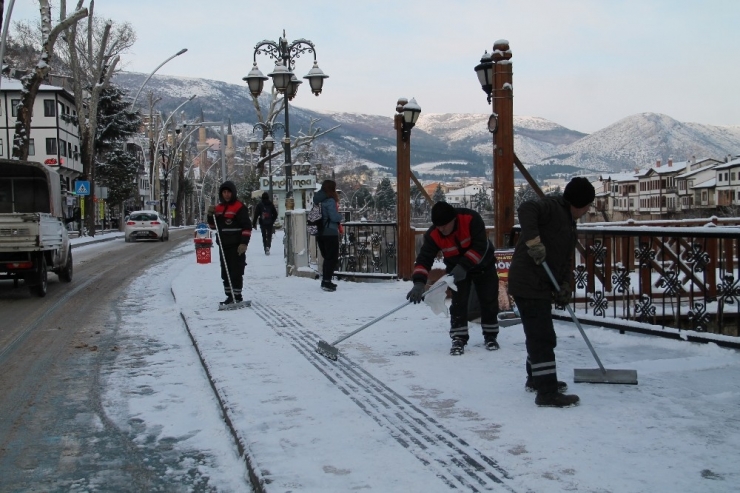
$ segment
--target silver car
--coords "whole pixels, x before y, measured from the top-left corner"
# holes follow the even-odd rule
[[[126,221],[124,229],[126,243],[139,239],[151,239],[163,241],[169,240],[169,232],[168,225],[165,220],[159,212],[152,210],[143,210],[141,211],[135,211],[131,212]]]

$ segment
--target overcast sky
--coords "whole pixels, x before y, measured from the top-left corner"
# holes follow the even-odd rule
[[[293,103],[305,108],[392,116],[398,97],[415,97],[424,113],[486,113],[490,110],[473,70],[485,50],[491,51],[494,41],[508,39],[513,55],[514,114],[521,116],[540,116],[575,130],[591,133],[632,114],[646,112],[664,113],[681,121],[720,125],[740,125],[740,57],[740,1],[730,0],[591,0],[317,0],[266,2],[243,0],[97,0],[96,15],[133,24],[139,40],[123,61],[125,70],[147,73],[183,47],[189,51],[166,64],[158,73],[219,80],[239,84],[251,68],[255,44],[264,39],[277,41],[284,28],[289,42],[302,37],[315,42],[319,66],[330,76],[320,97],[313,96],[304,84]],[[38,0],[16,0],[12,19],[38,19]],[[311,55],[305,55],[295,65],[300,78],[311,68]],[[263,54],[256,59],[264,74],[272,70],[273,62]],[[67,0],[69,10],[77,1]]]

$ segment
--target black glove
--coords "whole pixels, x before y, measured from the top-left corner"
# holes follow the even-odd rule
[[[544,243],[539,242],[528,247],[527,253],[533,258],[535,264],[540,265],[545,261],[546,257],[546,249]]]
[[[568,281],[564,281],[561,283],[560,290],[556,293],[554,293],[554,300],[556,304],[560,306],[564,306],[570,304],[572,297],[572,293],[570,285]]]
[[[454,282],[457,283],[465,279],[467,275],[467,272],[465,268],[458,264],[454,267],[450,273],[453,277],[454,278]]]
[[[415,282],[413,288],[409,292],[405,298],[415,304],[417,304],[422,301],[425,289],[425,284],[421,282]]]

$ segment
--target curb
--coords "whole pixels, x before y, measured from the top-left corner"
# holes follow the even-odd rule
[[[255,493],[266,493],[263,482],[259,477],[254,466],[254,460],[247,452],[247,450],[239,436],[228,414],[228,409],[218,391],[216,384],[193,335],[191,331],[186,318],[182,312],[179,313],[182,319],[202,367],[206,374],[207,378],[216,398],[225,423],[231,434],[240,456],[244,458],[244,461],[247,468],[250,481],[250,485]],[[173,299],[176,299],[174,292],[172,292]]]

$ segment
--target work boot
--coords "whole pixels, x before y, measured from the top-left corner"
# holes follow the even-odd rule
[[[234,298],[235,302],[242,302],[243,300],[243,299],[242,295],[236,295]]]
[[[452,345],[450,351],[450,355],[457,356],[455,355],[460,355],[464,354],[464,349],[466,342],[461,338],[452,338]]]
[[[337,285],[332,283],[329,281],[322,281],[321,286],[322,290],[330,292],[332,292],[336,291]]]
[[[577,406],[580,400],[578,396],[574,394],[565,394],[558,392],[547,392],[549,393],[538,392],[535,401],[535,405],[542,407],[556,407],[561,408]]]
[[[533,378],[528,376],[525,385],[525,390],[528,392],[537,392],[537,387]],[[568,387],[567,383],[563,381],[557,381],[557,392],[562,393],[567,391]]]
[[[500,349],[500,345],[498,343],[496,338],[492,338],[488,337],[490,338],[484,338],[484,344],[487,350],[492,351]]]
[[[228,305],[233,303],[234,301],[232,297],[232,296],[229,295],[224,301],[219,303],[221,305]]]
[[[265,247],[265,255],[270,255],[270,249],[269,247]]]

